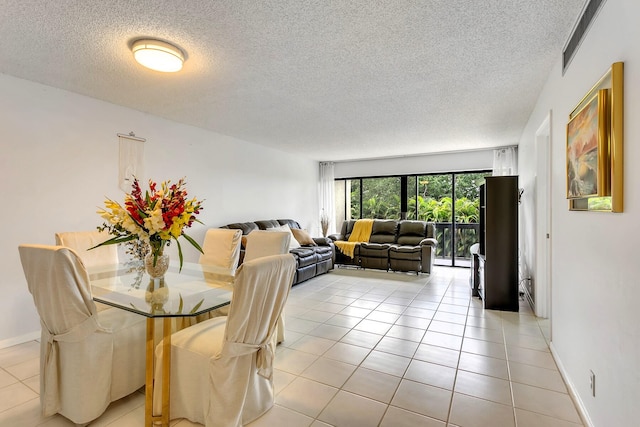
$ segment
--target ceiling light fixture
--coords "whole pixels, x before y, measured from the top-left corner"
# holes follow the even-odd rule
[[[151,69],[162,72],[176,72],[181,70],[185,59],[183,52],[177,47],[169,43],[152,39],[141,39],[134,42],[131,48],[135,59],[139,63],[144,66]]]

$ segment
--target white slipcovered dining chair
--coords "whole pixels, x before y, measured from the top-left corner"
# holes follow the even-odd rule
[[[290,244],[291,232],[258,230],[254,230],[247,235],[247,239],[245,251],[244,261],[256,259],[261,257],[288,253]],[[278,322],[277,329],[277,343],[282,343],[285,339],[285,316],[284,310]]]
[[[206,232],[202,247],[203,251],[199,259],[199,263],[203,265],[210,265],[222,268],[228,270],[229,274],[233,276],[238,266],[240,254],[242,231],[238,229],[209,228]]]
[[[117,245],[108,245],[89,250],[87,250],[113,237],[108,232],[92,231],[60,232],[55,234],[56,245],[63,246],[73,249],[82,260],[87,269],[99,266],[118,264],[118,252]]]
[[[244,258],[244,262],[266,256],[278,254],[285,254],[289,252],[289,243],[292,233],[276,231],[255,230],[246,235],[246,245]]]
[[[88,274],[82,261],[74,250],[61,246],[37,245],[19,245],[19,252],[26,280],[41,321],[40,368],[40,401],[43,416],[48,416],[59,413],[76,424],[85,424],[99,417],[111,402],[133,393],[145,384],[145,350],[146,328],[145,317],[115,309],[98,312],[92,298]]]
[[[286,254],[259,258],[244,262],[238,271],[228,316],[213,318],[173,334],[171,338],[171,391],[170,410],[171,418],[186,418],[193,422],[203,424],[207,427],[222,426],[227,427],[244,425],[258,418],[274,405],[273,372],[276,324],[287,299],[295,270],[295,261],[292,255]],[[156,391],[161,389],[161,366],[156,366]],[[156,348],[156,359],[161,361],[163,348],[161,342]],[[160,394],[154,394],[154,407],[158,410],[161,406]]]

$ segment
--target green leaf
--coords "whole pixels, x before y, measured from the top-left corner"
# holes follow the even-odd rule
[[[178,247],[179,263],[180,263],[179,271],[180,273],[183,265],[183,256],[180,243],[177,238],[174,237],[174,241],[175,240]]]
[[[204,253],[202,249],[198,243],[192,238],[186,234],[184,233],[183,232],[182,236],[197,249],[200,253]]]
[[[179,301],[178,314],[181,314],[183,309],[183,299],[180,293],[179,295]]]
[[[198,302],[190,312],[190,314],[192,314],[196,312],[200,307],[203,304],[204,300],[203,298],[200,302]]]
[[[130,235],[126,236],[120,236],[114,237],[108,240],[90,248],[88,250],[94,249],[98,247],[109,245],[118,244],[126,242],[137,239],[139,237],[136,235]]]

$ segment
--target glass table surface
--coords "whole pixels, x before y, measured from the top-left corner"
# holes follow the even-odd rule
[[[205,266],[195,263],[184,263],[180,272],[178,263],[172,263],[163,279],[151,279],[141,265],[130,263],[89,268],[89,277],[94,301],[136,313],[148,317],[183,317],[196,316],[216,309],[229,304],[231,300],[234,276],[227,270],[219,267]]]

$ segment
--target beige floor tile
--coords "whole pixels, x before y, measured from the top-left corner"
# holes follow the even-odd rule
[[[344,391],[340,391],[321,413],[318,417],[319,420],[336,427],[368,427],[378,425],[387,408],[386,404]]]
[[[311,426],[313,422],[313,418],[302,414],[279,405],[274,405],[269,411],[259,418],[246,425],[248,427],[271,427],[276,426],[299,427],[306,427]]]
[[[323,338],[317,337],[310,335],[301,338],[294,343],[289,347],[290,349],[300,351],[317,355],[321,355],[334,345],[336,341]]]
[[[445,298],[438,308],[438,312],[442,312],[451,313],[462,315],[466,318],[468,310],[468,300],[461,301],[456,299],[449,299],[450,303],[446,303],[447,299]]]
[[[357,330],[377,334],[382,335],[386,334],[389,329],[391,328],[392,324],[388,323],[371,320],[364,319],[352,329]]]
[[[384,336],[374,349],[376,350],[394,354],[406,357],[412,357],[420,343],[414,341],[410,341],[392,337]]]
[[[444,333],[452,335],[462,336],[464,335],[465,327],[464,325],[454,323],[438,321],[439,320],[433,320],[428,327],[428,331]]]
[[[427,329],[431,321],[431,318],[425,318],[406,315],[402,314],[398,319],[395,324],[398,325],[416,328],[423,329]]]
[[[296,332],[306,334],[312,330],[318,327],[322,323],[308,320],[304,319],[294,318],[291,321],[286,323],[286,329]]]
[[[428,417],[393,406],[390,406],[385,414],[379,427],[414,427],[418,426],[423,427],[445,427],[446,423],[445,422]]]
[[[361,321],[361,318],[343,315],[339,314],[335,314],[335,315],[326,321],[325,323],[331,325],[343,327],[347,328],[351,328]]]
[[[394,376],[360,367],[356,370],[343,387],[344,390],[388,404],[391,400],[401,380],[400,377]]]
[[[434,309],[423,308],[411,305],[403,312],[404,315],[422,318],[425,319],[432,319],[436,312]],[[439,304],[431,303],[426,303],[426,302],[422,305],[431,304],[436,307]]]
[[[278,369],[274,369],[273,374],[274,388],[274,392],[276,395],[281,391],[294,380],[298,376]]]
[[[400,356],[374,350],[369,354],[361,364],[362,367],[400,377],[404,374],[411,360],[410,358]]]
[[[305,378],[298,377],[275,397],[277,404],[314,418],[318,416],[323,409],[328,404],[338,391],[337,388],[328,386]]]
[[[454,335],[427,330],[423,338],[422,343],[451,349],[459,351],[461,347],[463,340],[461,336]]]
[[[578,427],[583,425],[580,423],[574,423],[543,415],[521,409],[515,409],[517,424],[518,427],[538,427],[542,426],[547,427]]]
[[[414,356],[414,359],[420,360],[433,363],[451,367],[456,367],[458,363],[460,352],[446,348],[424,344],[420,344]]]
[[[509,373],[507,361],[503,359],[499,359],[472,353],[461,352],[458,367],[461,370],[473,372],[480,374],[487,375],[506,380],[509,380]]]
[[[310,335],[336,341],[340,340],[343,336],[351,330],[350,328],[338,326],[327,324],[323,324],[308,333]]]
[[[340,341],[341,342],[355,345],[371,349],[375,347],[382,338],[382,335],[372,333],[358,330],[352,330],[344,336]]]
[[[53,417],[46,418],[42,417],[39,399],[37,397],[22,403],[18,404],[0,412],[0,426],[5,426],[9,427],[18,426],[36,426]]]
[[[292,374],[298,375],[302,372],[316,360],[319,356],[312,354],[286,348],[276,354],[274,367]]]
[[[366,300],[360,299],[358,299],[352,303],[351,306],[354,307],[369,309],[370,310],[379,309],[380,303],[375,301]]]
[[[379,311],[388,313],[399,314],[397,315],[403,314],[406,309],[407,311],[407,307],[403,305],[393,304],[382,302],[384,303],[381,303],[376,307],[376,311]]]
[[[460,393],[511,406],[512,404],[511,390],[509,381],[493,377],[465,371],[458,371],[455,383],[455,392]]]
[[[451,411],[451,415],[449,419],[449,423],[461,427],[515,427],[515,422],[513,408],[509,405],[504,405],[486,400],[462,394],[454,393]]]
[[[575,423],[580,423],[580,418],[571,399],[568,394],[553,391],[527,385],[516,383],[512,383],[515,407],[568,421]]]
[[[40,352],[40,346],[39,342],[33,341],[24,343],[0,350],[0,368],[5,368],[23,362],[27,360],[39,358]]]
[[[487,356],[506,360],[506,353],[505,346],[502,344],[481,340],[474,339],[465,337],[462,344],[462,351],[465,352]]]
[[[90,423],[91,427],[106,427],[108,426],[113,427],[118,426],[121,419],[132,411],[142,411],[143,416],[142,423],[144,419],[144,409],[145,397],[143,393],[134,393],[130,395],[111,403],[107,411],[104,413],[97,419]],[[132,418],[137,416],[131,415]]]
[[[320,357],[303,372],[301,376],[324,384],[339,388],[343,385],[356,369],[355,365],[350,364],[327,358]]]
[[[12,375],[22,381],[28,378],[38,375],[40,370],[40,362],[39,358],[33,358],[26,360],[23,362],[8,366],[4,369]]]
[[[37,399],[39,395],[19,381],[18,383],[11,384],[0,389],[0,412],[4,411],[33,399]]]
[[[509,362],[511,381],[538,387],[567,394],[567,388],[559,372],[554,369],[549,369],[513,362]]]
[[[3,369],[0,369],[0,389],[7,386],[18,382],[19,380],[12,375],[8,372]]]
[[[438,310],[432,319],[435,320],[460,324],[465,326],[467,316],[462,314],[450,313]]]
[[[474,339],[488,341],[503,344],[505,340],[502,330],[489,329],[473,326],[467,325],[463,336]]]
[[[380,322],[391,324],[395,323],[395,321],[399,318],[400,314],[384,312],[375,310],[371,312],[365,319]]]
[[[414,328],[398,325],[393,325],[386,334],[386,336],[391,337],[412,341],[418,342],[419,343],[422,339],[426,330],[422,329]]]
[[[346,316],[357,317],[363,319],[373,311],[369,309],[368,309],[350,306],[349,306],[340,311],[339,314],[345,315]]]
[[[439,387],[452,391],[456,375],[456,369],[440,365],[418,360],[412,360],[404,376],[404,378],[414,381]]]
[[[392,400],[391,405],[443,421],[447,421],[452,392],[448,390],[408,380],[402,380],[394,397]]]
[[[338,342],[323,354],[323,357],[332,359],[355,365],[359,365],[371,351],[369,348],[363,347],[341,342]]]
[[[518,347],[507,347],[507,358],[509,362],[515,362],[550,369],[557,370],[557,367],[550,352],[548,351],[541,351]]]

